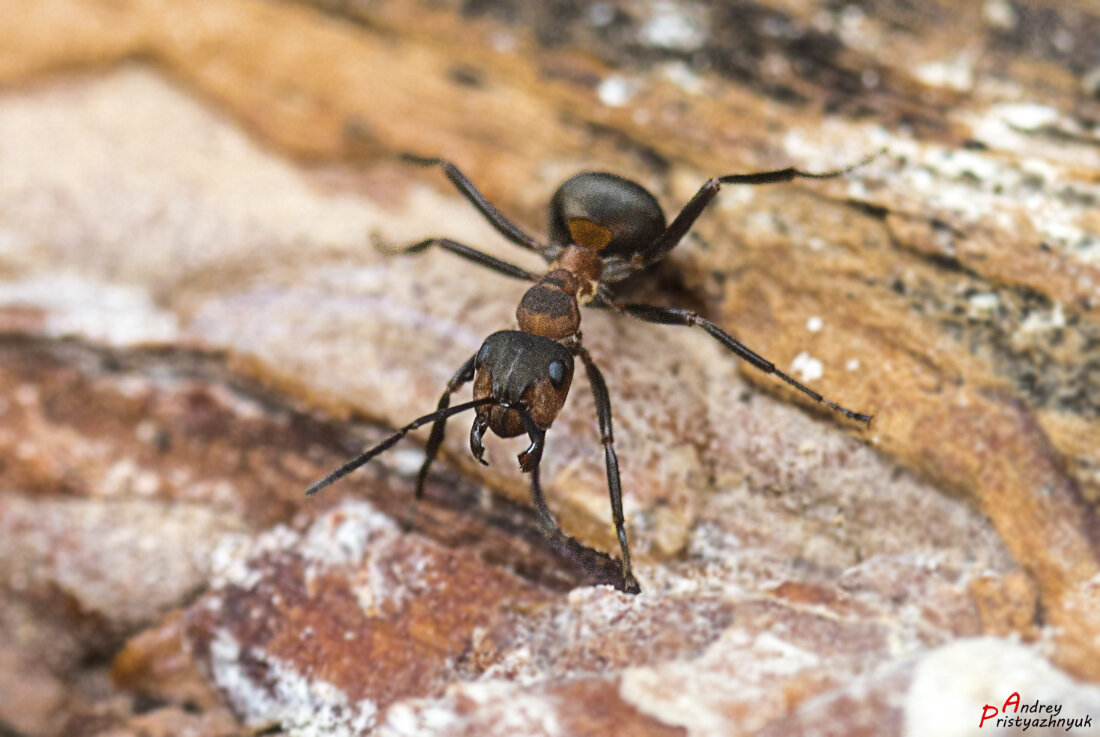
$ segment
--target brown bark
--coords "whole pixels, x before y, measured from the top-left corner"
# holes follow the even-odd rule
[[[202,717],[209,732],[229,729],[224,703],[246,724],[399,734],[412,727],[450,734],[529,733],[740,734],[800,732],[825,722],[839,733],[895,734],[925,722],[904,695],[945,698],[956,658],[976,692],[1004,701],[999,673],[1015,664],[1070,705],[1099,711],[1100,578],[1100,218],[1100,48],[1100,14],[1090,3],[769,3],[231,2],[0,2],[14,22],[0,25],[0,418],[1,662],[0,695],[0,728],[27,734],[168,732]],[[490,332],[510,327],[523,286],[442,254],[384,257],[368,245],[372,230],[395,242],[447,235],[534,270],[541,265],[497,236],[436,172],[401,165],[400,152],[447,156],[515,221],[541,238],[546,205],[559,182],[581,169],[611,170],[646,184],[671,216],[709,176],[794,165],[815,171],[843,166],[884,145],[886,154],[840,179],[725,189],[640,295],[697,309],[825,396],[876,416],[870,430],[845,425],[772,378],[741,366],[700,331],[649,325],[585,310],[584,342],[608,377],[641,598],[580,586],[587,580],[542,545],[513,456],[524,443],[489,442],[487,469],[468,457],[463,419],[456,417],[413,533],[402,533],[416,470],[415,439],[310,502],[300,490],[330,467],[434,406],[448,378]],[[580,377],[549,436],[542,478],[563,528],[599,550],[615,551],[593,401]],[[118,652],[112,688],[93,685]]]

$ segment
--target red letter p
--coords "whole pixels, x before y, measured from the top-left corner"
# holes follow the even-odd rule
[[[979,727],[980,728],[984,725],[984,721],[988,719],[998,715],[999,711],[995,707],[988,705],[983,706],[983,711]]]

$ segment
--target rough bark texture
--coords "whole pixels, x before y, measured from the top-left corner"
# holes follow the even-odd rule
[[[0,86],[0,733],[23,735],[230,735],[258,729],[297,735],[608,735],[971,735],[986,706],[1009,697],[1061,706],[1063,718],[1100,718],[1100,53],[1100,8],[1086,2],[880,3],[389,1],[375,2],[1,1]],[[301,490],[329,469],[434,406],[448,378],[491,332],[510,327],[523,286],[442,253],[389,257],[370,248],[370,233],[398,243],[443,234],[536,270],[539,261],[503,241],[436,172],[403,166],[398,154],[443,155],[460,165],[495,204],[536,235],[556,185],[581,169],[611,170],[644,183],[671,215],[712,175],[787,167],[837,169],[883,146],[887,153],[840,179],[724,189],[692,233],[639,291],[641,299],[696,308],[823,395],[876,416],[870,430],[843,424],[782,383],[742,365],[701,332],[585,311],[584,340],[610,384],[629,532],[644,593],[633,598],[601,585],[616,553],[593,400],[581,378],[549,435],[542,474],[549,502],[566,530],[592,548],[561,558],[542,542],[514,456],[525,442],[489,441],[487,468],[471,458],[457,417],[415,519],[410,514],[420,435],[309,501]]]

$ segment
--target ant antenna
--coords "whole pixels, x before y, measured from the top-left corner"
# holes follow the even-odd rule
[[[888,147],[884,146],[854,163],[839,169],[823,172],[808,172],[800,170],[796,170],[799,176],[803,178],[814,178],[818,179],[839,177],[861,167],[865,166],[888,151]]]
[[[322,489],[354,471],[393,446],[403,438],[411,431],[438,419],[443,419],[468,410],[489,404],[494,401],[490,396],[451,407],[441,409],[419,418],[402,428],[382,442],[353,459],[318,481],[308,487],[305,492],[307,496],[312,496]]]
[[[856,169],[864,166],[886,153],[888,149],[884,147],[841,169],[819,172],[807,171],[793,167],[773,171],[744,174],[735,174],[716,177],[713,181],[719,184],[741,184],[756,185],[786,182],[799,178],[814,179],[826,179],[840,177]],[[718,189],[714,189],[707,201],[716,193]],[[698,212],[691,208],[690,212],[697,216]]]

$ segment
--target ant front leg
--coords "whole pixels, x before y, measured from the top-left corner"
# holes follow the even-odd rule
[[[596,306],[614,309],[646,322],[670,325],[693,326],[700,327],[729,350],[761,371],[775,376],[832,410],[848,418],[870,425],[873,416],[853,411],[825,398],[778,369],[772,363],[750,349],[712,322],[689,310],[678,308],[668,308],[642,304],[603,303]]]
[[[519,455],[520,468],[531,475],[531,484],[530,488],[532,501],[535,507],[537,519],[544,534],[557,545],[566,544],[571,538],[562,530],[547,505],[541,486],[539,472],[545,438],[545,431],[538,427],[527,411],[517,407],[532,444]]]
[[[442,414],[433,422],[425,451],[425,458],[419,470],[416,482],[413,513],[410,517],[410,522],[415,513],[416,506],[422,497],[427,476],[431,466],[437,456],[444,439],[447,415]],[[462,386],[474,378],[476,358],[476,354],[468,359],[449,381],[437,405],[437,412],[441,412],[449,407],[451,396]]]
[[[573,348],[584,364],[596,405],[598,423],[605,452],[605,461],[612,515],[622,555],[622,573],[624,581],[624,590],[628,593],[640,593],[640,587],[633,574],[622,503],[621,483],[617,457],[614,447],[610,398],[606,383],[599,369],[585,348],[578,343]]]
[[[532,467],[530,474],[531,481],[530,488],[531,497],[535,508],[536,515],[540,528],[546,537],[559,546],[571,538],[562,530],[546,503],[540,480],[540,466],[537,464]]]
[[[525,423],[532,438],[532,446],[539,449],[532,455],[531,447],[521,455],[521,466],[525,455],[530,461],[530,492],[540,529],[558,555],[565,557],[599,583],[609,583],[625,593],[635,594],[640,592],[640,587],[630,570],[628,553],[622,567],[614,566],[614,558],[587,548],[562,530],[546,503],[540,480],[540,463],[545,432],[536,427],[527,414],[523,413]],[[616,463],[615,469],[616,487],[618,475]],[[532,434],[532,427],[540,432]],[[625,532],[619,539],[625,541]]]
[[[781,169],[754,173],[725,175],[708,180],[677,215],[660,236],[641,252],[642,262],[641,268],[647,267],[661,260],[680,242],[709,203],[718,193],[722,185],[758,185],[787,182],[798,178],[819,179],[835,178],[867,164],[886,150],[882,149],[856,163],[838,170],[822,172],[808,172],[792,167]]]
[[[537,520],[551,550],[560,557],[566,560],[576,569],[583,572],[592,584],[607,584],[625,593],[636,594],[640,592],[640,587],[634,577],[624,578],[621,567],[613,557],[584,545],[563,531],[545,504],[539,477],[539,467],[535,466],[531,473],[531,496],[536,509]]]
[[[442,158],[426,158],[408,154],[402,157],[409,162],[423,167],[438,166],[459,191],[486,219],[494,228],[506,238],[517,245],[545,256],[546,247],[530,236],[504,216],[473,184],[455,165]]]

